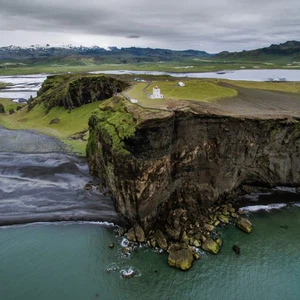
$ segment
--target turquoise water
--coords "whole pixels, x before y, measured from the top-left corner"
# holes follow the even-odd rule
[[[205,299],[283,299],[287,300],[300,299],[300,208],[296,206],[268,212],[258,212],[250,214],[250,219],[254,225],[253,232],[248,235],[229,225],[223,232],[224,244],[221,253],[217,256],[206,254],[203,259],[196,262],[190,271],[184,272],[168,267],[166,254],[158,254],[149,249],[141,248],[129,258],[123,257],[121,253],[120,238],[115,238],[113,228],[108,228],[95,224],[41,224],[0,228],[0,300],[18,299],[27,300],[43,299],[47,300],[90,299]],[[130,279],[121,278],[119,271],[130,266],[134,268],[138,276]],[[234,243],[241,247],[241,253],[238,257],[232,250]],[[107,273],[106,269],[114,265],[118,270]],[[116,245],[112,250],[107,246],[113,241]]]

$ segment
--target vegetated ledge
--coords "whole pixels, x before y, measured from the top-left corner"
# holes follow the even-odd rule
[[[89,122],[90,137],[87,149],[88,162],[91,174],[100,177],[112,193],[118,212],[134,226],[135,239],[143,242],[140,227],[150,236],[155,237],[154,244],[163,244],[172,242],[194,244],[193,239],[204,248],[206,239],[211,235],[209,225],[214,226],[219,223],[227,223],[229,217],[238,217],[235,211],[231,211],[232,206],[220,205],[219,199],[230,198],[231,193],[243,184],[267,186],[300,186],[300,118],[278,117],[271,118],[237,117],[197,112],[189,108],[172,111],[163,111],[145,110],[122,99],[116,98],[103,104]],[[183,246],[179,250],[175,247],[174,251],[186,250]],[[130,231],[128,235],[134,240]],[[122,132],[125,127],[126,133]]]
[[[48,76],[37,93],[37,97],[29,102],[29,110],[33,108],[37,104],[42,102],[48,111],[52,108],[58,106],[63,107],[68,110],[71,110],[82,105],[101,100],[107,99],[120,92],[130,85],[126,82],[108,76],[85,74],[67,74],[65,75],[58,75]]]

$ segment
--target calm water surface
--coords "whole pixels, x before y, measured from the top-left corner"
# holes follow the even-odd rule
[[[224,245],[220,254],[216,256],[205,254],[203,259],[196,262],[190,271],[184,272],[168,267],[166,254],[159,254],[142,247],[128,259],[121,255],[121,239],[114,237],[113,228],[108,228],[95,224],[60,224],[44,225],[40,224],[17,227],[1,227],[0,232],[0,299],[21,299],[25,300],[42,299],[104,299],[237,299],[279,299],[300,300],[300,261],[299,257],[300,243],[300,207],[293,206],[268,212],[262,211],[249,214],[254,226],[253,232],[248,235],[231,226],[223,230]],[[119,271],[129,267],[135,269],[138,276],[130,279],[121,279]],[[235,243],[241,247],[241,255],[236,255],[231,249]],[[114,250],[107,247],[112,241],[116,244]],[[117,270],[107,273],[106,269],[114,266]]]
[[[280,69],[276,70],[268,69],[263,69],[259,70],[242,70],[228,71],[224,74],[219,74],[216,72],[188,73],[156,72],[158,71],[141,71],[119,70],[108,70],[106,71],[90,72],[95,74],[99,73],[108,74],[121,74],[144,75],[142,74],[151,75],[168,75],[174,77],[204,78],[214,78],[236,80],[259,81],[266,81],[271,79],[278,80],[283,78],[287,81],[300,81],[300,70],[288,70]],[[4,76],[0,76],[0,82],[12,84],[4,90],[0,90],[0,98],[23,98],[27,99],[31,96],[35,97],[43,82],[49,74],[36,74],[32,75]]]

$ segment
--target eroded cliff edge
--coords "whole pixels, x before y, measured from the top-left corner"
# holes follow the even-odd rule
[[[198,221],[202,210],[211,206],[221,197],[229,194],[242,184],[256,185],[272,187],[277,185],[292,186],[300,186],[300,150],[300,119],[287,117],[269,117],[265,118],[239,117],[197,112],[189,107],[172,111],[145,110],[119,97],[115,97],[101,105],[99,110],[91,118],[89,123],[90,135],[87,151],[88,163],[92,174],[102,179],[112,193],[118,212],[132,224],[139,223],[147,233],[169,218],[169,214],[179,209],[184,209],[186,218],[192,223]],[[174,237],[177,233],[170,232],[170,236]]]

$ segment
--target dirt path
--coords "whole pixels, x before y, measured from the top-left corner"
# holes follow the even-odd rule
[[[221,114],[235,116],[265,118],[275,118],[296,117],[300,117],[300,94],[288,93],[244,88],[233,85],[223,83],[220,85],[232,88],[238,91],[238,95],[234,97],[222,99],[215,101],[203,103],[192,101],[190,107],[199,112],[203,112]]]

